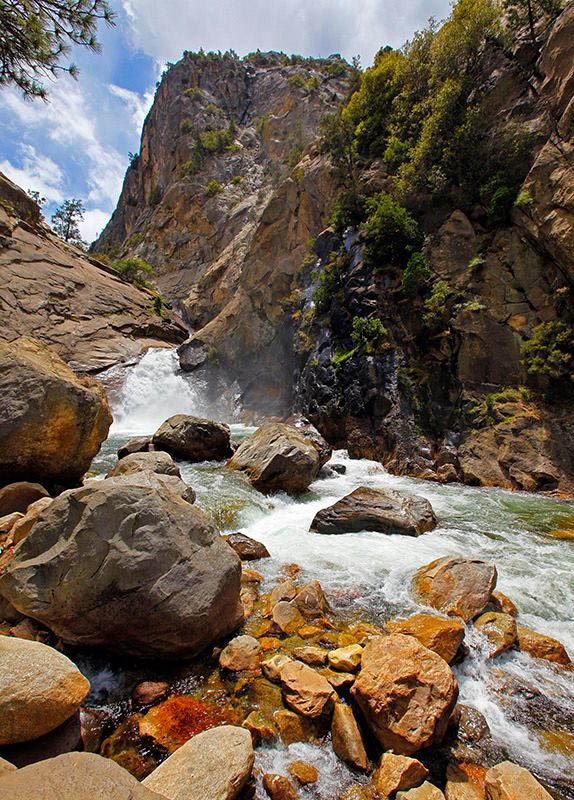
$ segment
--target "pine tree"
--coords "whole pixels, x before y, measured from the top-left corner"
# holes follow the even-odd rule
[[[503,4],[508,14],[509,20],[514,27],[518,27],[527,23],[531,40],[535,45],[537,41],[536,29],[536,25],[544,15],[553,16],[559,13],[563,5],[562,0],[503,0]]]
[[[82,238],[80,233],[79,224],[84,218],[84,213],[85,209],[82,200],[73,198],[65,201],[62,205],[57,208],[51,219],[52,227],[55,233],[66,242],[82,248],[86,248],[86,244]]]

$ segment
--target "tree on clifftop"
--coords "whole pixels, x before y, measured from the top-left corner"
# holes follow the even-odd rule
[[[56,76],[61,70],[77,77],[77,69],[74,64],[63,66],[60,62],[69,52],[72,45],[84,46],[96,52],[101,49],[96,37],[98,21],[105,20],[109,25],[114,25],[114,17],[107,0],[0,0],[0,85],[16,85],[26,97],[37,97],[46,98],[47,93],[42,81],[47,77]]]
[[[517,27],[527,23],[531,40],[535,45],[537,41],[536,26],[540,19],[546,15],[552,17],[559,13],[564,5],[563,0],[503,0],[503,5],[508,14],[511,24]]]
[[[51,220],[52,228],[56,234],[66,242],[85,249],[86,245],[80,234],[79,224],[84,218],[84,206],[82,200],[78,199],[64,200],[64,202],[56,211],[52,216]]]

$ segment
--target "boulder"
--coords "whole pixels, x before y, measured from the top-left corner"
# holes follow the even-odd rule
[[[397,755],[389,751],[382,756],[378,766],[372,777],[372,783],[377,793],[384,798],[394,797],[394,793],[401,790],[407,790],[419,785],[425,780],[429,773],[427,769],[420,761],[407,756]]]
[[[230,722],[231,716],[225,707],[210,699],[204,699],[190,695],[181,695],[173,694],[166,699],[148,709],[143,716],[136,717],[137,727],[140,738],[145,738],[147,744],[158,745],[170,753],[174,752],[192,738],[202,732]]]
[[[504,652],[513,646],[517,639],[517,626],[513,617],[508,614],[487,611],[475,620],[474,625],[487,639],[489,644],[489,656],[493,657]]]
[[[242,561],[248,561],[257,560],[270,557],[270,554],[265,545],[241,533],[234,533],[224,537],[227,542],[235,551]]]
[[[118,449],[117,454],[118,460],[134,453],[151,452],[155,450],[152,440],[152,437],[138,437],[128,441]]]
[[[259,670],[261,654],[261,646],[258,641],[254,637],[246,635],[242,635],[231,640],[222,651],[219,657],[219,666],[223,669],[237,672],[246,670],[250,671]]]
[[[98,382],[90,378],[79,378],[53,351],[32,339],[22,337],[10,343],[0,342],[0,394],[2,398],[0,409],[0,483],[7,480],[36,481],[47,486],[73,486],[78,484],[106,438],[112,419],[104,389]]]
[[[299,796],[292,782],[286,777],[282,775],[268,773],[263,775],[262,781],[266,794],[273,800],[297,800]]]
[[[445,796],[446,800],[485,800],[485,791],[479,782],[472,780],[472,776],[464,766],[450,763],[447,767],[446,776]]]
[[[363,649],[359,644],[352,644],[344,647],[333,650],[328,653],[328,661],[331,668],[338,671],[347,672],[353,672],[357,670],[360,665]]]
[[[445,800],[444,795],[441,790],[429,782],[425,781],[421,786],[405,791],[398,792],[396,796],[396,800]]]
[[[280,682],[281,669],[292,660],[288,655],[281,653],[269,657],[262,662],[262,667],[263,673],[268,680],[275,682]]]
[[[486,800],[551,800],[551,796],[541,785],[528,770],[508,761],[505,761],[488,770],[486,774]]]
[[[335,696],[333,688],[326,678],[305,664],[295,661],[290,661],[281,668],[280,677],[285,701],[292,709],[304,716],[313,718],[318,717],[330,710]]]
[[[436,518],[430,504],[425,498],[414,495],[405,495],[390,489],[381,489],[360,487],[329,507],[321,510],[315,516],[311,525],[311,530],[324,534],[341,534],[366,530],[389,534],[397,534],[417,536],[436,527]]]
[[[90,485],[61,494],[38,520],[29,536],[17,547],[7,568],[0,576],[0,592],[22,613],[40,621],[70,644],[108,648],[135,656],[173,658],[195,655],[212,642],[234,631],[241,623],[243,616],[239,600],[242,563],[221,538],[207,516],[169,490],[166,482],[179,480],[175,477],[151,475],[157,485],[129,484],[149,472],[98,481],[90,481]]]
[[[119,475],[113,478],[107,478],[106,482],[109,486],[113,480],[115,486],[136,486],[149,488],[175,495],[180,498],[191,504],[195,503],[196,494],[193,488],[176,476],[153,472],[148,470]],[[84,487],[95,486],[101,484],[99,480],[89,480],[84,482]]]
[[[293,603],[288,601],[281,601],[273,607],[272,617],[273,621],[283,633],[290,635],[295,633],[304,625],[305,621],[303,617]]]
[[[562,665],[567,666],[572,663],[570,658],[563,644],[559,641],[551,637],[541,634],[521,625],[517,625],[517,645],[520,650],[528,653],[534,657],[544,659]]]
[[[361,710],[374,735],[385,749],[391,749],[398,755],[410,755],[425,747],[439,743],[444,737],[450,716],[455,706],[458,694],[457,682],[449,666],[440,656],[424,647],[414,637],[391,633],[388,637],[376,637],[370,640],[363,651],[361,669],[350,693]]]
[[[322,617],[329,613],[331,609],[321,586],[317,580],[312,580],[304,585],[297,592],[293,600],[293,604],[301,613],[305,617],[309,619],[313,619],[317,617]]]
[[[294,777],[298,784],[303,786],[315,784],[318,780],[319,776],[318,770],[313,766],[303,761],[298,760],[289,764],[287,768],[290,774]]]
[[[21,482],[11,483],[0,489],[0,517],[17,512],[24,514],[29,506],[37,500],[49,496],[48,492],[39,483],[32,483],[25,481],[19,481]]]
[[[43,511],[49,507],[54,500],[50,497],[44,497],[31,504],[23,517],[15,523],[11,531],[13,544],[16,545],[29,534],[33,526]]]
[[[293,657],[298,660],[311,666],[322,666],[326,664],[328,656],[328,651],[322,648],[311,646],[296,647],[292,652]]]
[[[192,462],[209,461],[222,461],[232,455],[229,426],[222,423],[187,415],[174,415],[164,422],[153,436],[153,444],[156,450],[166,451],[172,455]]]
[[[495,591],[492,595],[487,610],[491,610],[500,613],[508,614],[513,617],[518,617],[518,610],[513,601],[501,592]]]
[[[304,492],[318,475],[321,465],[321,460],[316,448],[301,431],[294,427],[283,423],[268,423],[259,428],[255,433],[241,443],[233,456],[228,463],[229,468],[244,471],[255,488],[266,493],[281,491],[292,493]]]
[[[467,623],[483,612],[488,604],[497,580],[496,567],[477,559],[468,559],[456,556],[447,556],[438,559],[423,567],[416,572],[413,579],[413,588],[418,600],[423,604],[433,607],[449,616],[461,617]]]
[[[457,704],[451,721],[456,725],[457,731],[457,738],[463,742],[470,743],[479,741],[490,735],[490,729],[487,721],[483,714],[475,707],[464,704]]]
[[[232,800],[238,797],[251,775],[254,761],[254,754],[251,735],[249,731],[243,728],[231,726],[220,726],[206,731],[195,736],[185,743],[142,782],[144,787],[158,793],[169,800]]]
[[[77,712],[90,687],[89,682],[69,659],[54,649],[38,642],[4,636],[0,636],[0,718],[2,722],[0,729],[0,746],[33,740],[55,729]]]
[[[165,452],[160,451],[156,452],[139,452],[128,454],[120,460],[108,473],[106,477],[114,477],[122,475],[127,475],[143,471],[148,471],[153,473],[171,475],[181,478],[181,474],[179,469],[169,454]]]
[[[320,460],[320,470],[329,461],[332,455],[332,448],[312,423],[307,419],[300,417],[289,418],[286,422],[296,428],[316,449]]]
[[[331,727],[332,746],[335,753],[340,759],[354,768],[364,771],[368,765],[368,759],[359,727],[352,709],[348,704],[336,703],[334,710]]]
[[[71,752],[26,766],[16,771],[0,773],[0,796],[14,800],[104,800],[165,800],[165,797],[140,784],[136,778],[112,760],[92,753],[80,752]]]
[[[447,663],[451,663],[454,659],[464,638],[465,628],[461,621],[454,619],[444,619],[433,614],[419,613],[405,619],[398,619],[392,620],[387,623],[388,630],[394,633],[400,633],[413,636],[424,646],[441,656]]]

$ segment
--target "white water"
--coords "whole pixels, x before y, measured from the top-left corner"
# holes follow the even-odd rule
[[[375,621],[420,610],[409,594],[411,576],[418,567],[446,554],[459,554],[495,563],[499,572],[498,587],[517,604],[521,623],[560,639],[574,657],[574,543],[551,538],[550,531],[573,524],[574,504],[522,493],[441,485],[390,475],[376,462],[349,459],[345,452],[337,452],[331,461],[346,464],[347,473],[317,480],[305,495],[296,499],[280,494],[268,499],[254,490],[242,474],[224,471],[220,465],[180,463],[183,478],[197,489],[197,504],[213,514],[223,530],[241,530],[266,544],[273,559],[257,563],[269,583],[276,577],[282,564],[294,562],[302,567],[305,578],[319,578],[334,605],[343,610],[365,612]],[[574,675],[557,670],[547,663],[513,651],[491,661],[486,658],[483,638],[470,628],[465,639],[472,652],[455,670],[460,686],[460,700],[483,711],[495,740],[513,760],[553,783],[569,783],[573,791],[562,796],[574,798],[574,763],[565,755],[548,747],[534,729],[560,727],[552,721],[523,719],[510,697],[503,707],[492,687],[493,670],[499,667],[542,693],[542,701],[574,719]],[[134,434],[150,434],[170,415],[181,412],[225,418],[229,411],[204,402],[204,388],[176,372],[173,354],[168,351],[151,351],[129,372],[114,409],[113,435],[97,466],[103,470],[120,441]],[[308,532],[315,513],[359,486],[387,486],[426,497],[432,504],[440,525],[433,531],[415,539],[367,532],[326,537]],[[266,765],[270,760],[283,775],[289,754],[282,750],[260,755]],[[328,797],[320,788],[307,796]],[[319,761],[327,757],[320,747],[315,755]],[[234,434],[240,434],[241,426],[234,426]]]

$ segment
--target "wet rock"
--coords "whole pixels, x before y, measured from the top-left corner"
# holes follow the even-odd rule
[[[190,739],[205,731],[230,723],[230,718],[225,709],[209,701],[186,695],[174,695],[149,710],[138,722],[139,734],[143,737],[150,737],[170,752],[175,751]]]
[[[236,672],[247,670],[251,671],[260,669],[261,647],[257,639],[251,636],[242,635],[231,640],[221,653],[219,659],[219,664],[220,668]]]
[[[445,619],[432,614],[420,613],[405,619],[398,619],[387,622],[387,627],[389,631],[413,636],[426,647],[439,655],[448,663],[452,663],[464,638],[465,628],[461,621],[454,619]]]
[[[270,554],[265,545],[241,533],[236,533],[224,537],[227,542],[236,552],[242,561],[248,561],[257,560],[270,557]]]
[[[296,596],[298,591],[297,587],[291,579],[287,579],[282,581],[276,586],[271,591],[268,598],[268,607],[270,613],[279,601],[292,601]]]
[[[39,483],[32,483],[25,481],[19,481],[21,482],[11,483],[0,489],[0,518],[16,512],[24,514],[32,503],[42,498],[49,497],[48,493]]]
[[[449,616],[457,616],[468,622],[481,614],[487,606],[496,583],[497,576],[496,567],[479,560],[450,556],[445,556],[434,561],[418,570],[413,579],[413,589],[420,602],[433,607]]]
[[[100,752],[102,741],[107,733],[114,724],[113,715],[107,710],[84,707],[80,709],[80,733],[82,749],[86,751],[95,753]]]
[[[68,753],[26,766],[18,770],[0,774],[0,796],[16,800],[78,800],[78,798],[89,798],[95,800],[166,800],[163,796],[143,786],[128,772],[110,759],[91,753]]]
[[[89,682],[70,660],[52,648],[40,643],[22,639],[0,636],[0,717],[3,721],[0,727],[0,745],[8,745],[35,739],[55,729],[77,712],[90,687]]]
[[[168,453],[159,451],[160,452],[137,452],[132,454],[128,454],[120,460],[107,474],[107,478],[136,473],[143,471],[149,471],[154,473],[172,475],[181,478],[180,470]]]
[[[311,666],[323,666],[327,661],[328,653],[325,649],[311,646],[296,647],[292,652],[292,654],[295,659]]]
[[[153,444],[156,449],[166,451],[172,455],[192,462],[209,461],[221,461],[232,455],[232,450],[230,442],[230,428],[225,424],[205,419],[180,414],[173,416],[164,422],[153,436]]]
[[[342,703],[335,703],[331,727],[332,746],[335,753],[341,760],[359,770],[367,770],[368,760],[362,737],[355,716],[351,707]]]
[[[363,651],[363,648],[357,644],[353,644],[333,650],[328,652],[328,658],[329,666],[336,671],[347,672],[353,672],[359,668]]]
[[[131,454],[147,452],[151,452],[155,450],[152,440],[152,437],[138,437],[128,441],[118,449],[117,454],[118,459],[120,460]]]
[[[423,748],[440,742],[444,736],[450,716],[456,703],[458,692],[457,683],[451,669],[441,657],[424,647],[413,637],[395,634],[384,637],[373,638],[363,650],[361,670],[350,692],[361,710],[373,733],[382,745],[400,755],[410,755]]]
[[[303,761],[298,760],[289,764],[287,769],[292,776],[296,780],[298,784],[303,786],[315,784],[318,780],[319,774],[315,767]]]
[[[16,522],[11,531],[12,540],[15,546],[29,534],[42,512],[46,510],[51,505],[53,501],[51,497],[45,497],[36,501],[29,506],[23,517]]]
[[[273,621],[280,629],[284,633],[289,635],[295,633],[298,629],[304,625],[305,621],[298,609],[294,606],[292,602],[285,601],[281,601],[273,607],[272,617]]]
[[[321,463],[317,450],[297,428],[281,423],[268,423],[260,428],[240,445],[228,463],[229,468],[245,471],[254,487],[265,493],[281,491],[297,493],[306,491],[310,484],[318,475]]]
[[[169,800],[232,800],[238,797],[251,775],[254,761],[254,755],[251,736],[248,730],[232,726],[222,726],[198,734],[184,744],[142,782],[145,787],[159,793]]]
[[[278,735],[278,730],[274,723],[269,720],[258,711],[254,709],[247,717],[241,725],[251,732],[255,744],[261,741],[270,741],[276,739]]]
[[[490,734],[490,729],[486,719],[482,713],[477,709],[471,706],[464,704],[457,704],[455,711],[457,718],[457,734],[459,739],[466,743],[477,742],[489,736]]]
[[[293,709],[304,716],[313,718],[318,717],[330,710],[335,696],[333,688],[326,678],[301,662],[292,661],[281,668],[280,676],[285,702]]]
[[[320,469],[324,467],[330,459],[332,455],[332,448],[329,444],[319,432],[315,426],[310,423],[306,418],[291,418],[286,421],[298,430],[315,448],[319,456],[320,464]]]
[[[519,611],[513,601],[501,592],[493,592],[487,610],[491,610],[500,613],[508,614],[513,617],[517,617]]]
[[[407,790],[419,785],[425,780],[429,773],[426,767],[418,760],[405,756],[397,755],[392,752],[388,752],[383,754],[377,768],[372,776],[372,783],[378,795],[387,798],[394,797],[394,793],[401,790]]]
[[[448,764],[447,768],[446,777],[445,796],[446,800],[485,800],[485,794],[484,787],[481,782],[474,780],[472,775],[465,769],[465,765]]]
[[[273,800],[296,800],[299,796],[294,786],[290,780],[284,776],[280,775],[267,773],[263,777],[263,786],[268,796]]]
[[[541,785],[528,770],[510,762],[505,761],[488,770],[486,774],[486,800],[551,800],[551,796]]]
[[[354,674],[345,672],[338,672],[327,668],[320,670],[320,674],[324,676],[337,692],[342,692],[350,688],[354,684],[356,677]]]
[[[329,613],[331,609],[320,584],[317,580],[312,580],[303,586],[297,593],[293,600],[293,604],[306,618],[311,619],[324,616]]]
[[[74,486],[81,480],[108,433],[112,418],[103,387],[92,378],[78,378],[57,354],[33,339],[22,337],[9,343],[0,342],[0,393],[2,397],[0,412],[0,482],[8,480],[36,481],[47,486]],[[43,494],[29,499],[28,504]]]
[[[262,663],[262,667],[263,673],[268,680],[276,682],[280,682],[281,669],[292,660],[290,657],[282,653],[281,654],[277,654],[266,659]]]
[[[396,800],[444,800],[444,796],[441,790],[432,784],[425,781],[421,786],[405,791],[398,792],[396,796]]]
[[[310,639],[320,635],[323,631],[323,629],[315,625],[305,625],[298,630],[298,634],[301,638],[306,639]]]
[[[166,699],[169,693],[170,687],[168,683],[164,681],[144,681],[137,684],[132,691],[131,696],[133,704],[138,707],[152,705]]]
[[[365,530],[389,534],[398,534],[414,536],[433,529],[436,525],[436,519],[430,504],[424,497],[404,495],[389,489],[379,489],[360,487],[333,505],[318,512],[311,525],[311,530],[324,534],[340,534]]]
[[[165,481],[179,481],[175,477],[153,475],[157,488],[129,484],[147,473],[104,480],[61,494],[43,514],[27,538],[18,546],[10,563],[0,577],[0,592],[23,614],[39,620],[67,642],[85,646],[111,647],[116,651],[140,656],[173,658],[195,654],[215,640],[237,629],[243,617],[239,600],[241,568],[239,559],[221,539],[209,517],[165,488]]]
[[[488,640],[489,644],[489,656],[494,657],[504,652],[513,646],[517,640],[517,628],[516,623],[513,617],[507,614],[487,611],[475,620],[474,625]]]
[[[304,742],[312,738],[307,724],[307,720],[292,711],[285,709],[280,709],[273,714],[273,719],[279,729],[281,740],[285,746],[298,742]]]
[[[517,645],[520,650],[528,653],[534,657],[543,659],[566,666],[572,663],[565,648],[562,643],[551,637],[536,632],[522,625],[517,625]]]

